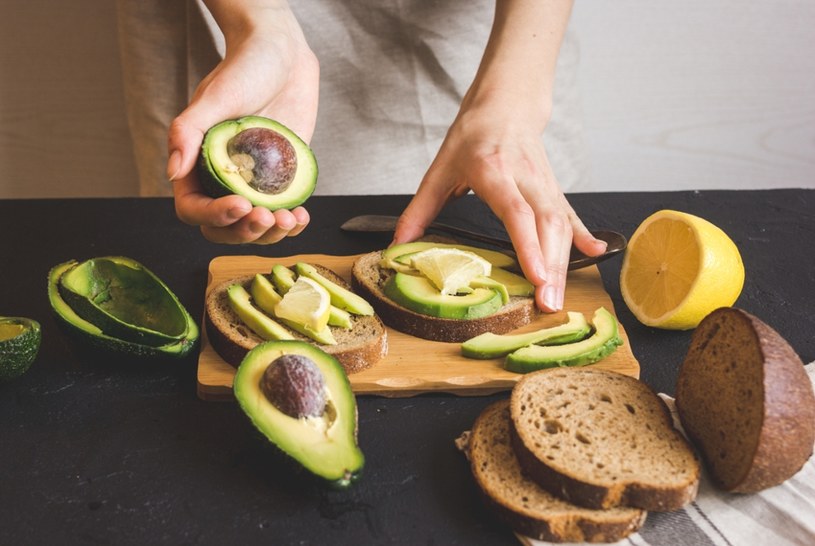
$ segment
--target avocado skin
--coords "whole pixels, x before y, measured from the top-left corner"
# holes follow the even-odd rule
[[[345,372],[337,360],[312,344],[300,341],[280,340],[261,343],[249,351],[239,366],[234,379],[233,390],[240,407],[258,431],[281,452],[332,488],[345,489],[359,479],[366,460],[357,442],[357,411],[356,400]],[[267,367],[282,354],[298,354],[307,357],[317,365],[326,383],[331,410],[327,410],[324,418],[325,432],[315,425],[314,418],[299,419],[288,416],[273,405],[262,392],[260,381]]]
[[[544,346],[532,345],[518,350],[508,355],[505,361],[505,368],[509,371],[520,373],[527,373],[547,368],[560,367],[573,367],[589,365],[602,359],[613,353],[623,342],[619,335],[617,321],[615,317],[605,309],[601,307],[595,312],[591,322],[595,330],[594,334],[584,340],[569,344],[553,346]]]
[[[62,298],[59,289],[59,279],[65,272],[79,264],[75,259],[54,266],[50,271],[48,277],[48,292],[49,302],[56,318],[65,331],[83,346],[95,352],[100,352],[131,357],[135,359],[176,359],[184,357],[197,347],[199,336],[199,329],[190,315],[185,311],[188,323],[188,334],[184,339],[156,347],[127,341],[107,335],[98,327],[78,316]]]
[[[21,376],[28,370],[38,354],[41,342],[41,327],[39,323],[32,319],[21,317],[1,317],[0,323],[7,323],[23,325],[24,329],[22,333],[11,339],[0,341],[0,381],[7,381]]]
[[[318,175],[318,166],[312,150],[299,136],[279,122],[260,116],[247,116],[223,121],[210,128],[205,135],[196,164],[196,174],[205,193],[213,198],[217,198],[235,194],[245,197],[255,206],[265,207],[272,211],[280,209],[291,209],[304,203],[314,191]],[[277,195],[271,194],[264,194],[255,190],[244,181],[230,182],[220,175],[217,165],[215,137],[222,131],[228,131],[232,127],[265,127],[278,132],[287,138],[297,151],[298,167],[295,179],[288,190]]]

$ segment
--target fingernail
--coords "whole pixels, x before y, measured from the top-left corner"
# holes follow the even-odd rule
[[[544,289],[544,296],[543,300],[546,307],[553,311],[558,311],[561,307],[558,306],[558,292],[555,287],[550,285]]]
[[[181,168],[181,154],[179,150],[174,150],[170,155],[168,162],[167,169],[167,173],[169,181],[174,181],[178,174]]]
[[[556,310],[559,311],[563,309],[564,305],[565,294],[565,290],[561,288],[557,290],[557,305]]]

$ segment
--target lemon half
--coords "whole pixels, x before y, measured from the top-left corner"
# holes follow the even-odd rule
[[[695,328],[707,314],[720,307],[732,306],[742,291],[745,276],[743,263],[738,248],[725,232],[705,219],[686,213],[670,210],[660,210],[644,220],[630,238],[622,266],[620,281],[621,292],[626,304],[637,319],[645,325],[666,329],[685,330]]]

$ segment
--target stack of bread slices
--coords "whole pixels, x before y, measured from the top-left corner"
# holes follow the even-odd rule
[[[648,511],[668,511],[680,508],[695,498],[700,478],[700,464],[691,446],[673,426],[669,411],[657,395],[639,380],[614,372],[590,368],[554,368],[526,375],[514,388],[509,400],[494,403],[481,414],[468,435],[466,448],[475,480],[488,504],[515,532],[531,538],[555,542],[612,542],[620,540],[641,527]]]

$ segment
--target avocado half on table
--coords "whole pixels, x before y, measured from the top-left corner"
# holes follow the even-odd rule
[[[271,210],[294,208],[307,200],[315,189],[318,173],[317,163],[312,151],[306,143],[290,129],[276,121],[258,116],[248,116],[219,123],[207,131],[203,141],[198,163],[198,176],[204,190],[212,197],[220,197],[232,194],[240,195],[248,199],[253,205],[265,207]]]
[[[5,381],[17,378],[28,370],[38,354],[41,342],[41,328],[39,322],[30,318],[20,317],[0,317],[0,381]]]
[[[199,336],[199,329],[190,314],[164,282],[139,262],[127,257],[114,256],[94,258],[79,263],[74,259],[56,266],[49,272],[48,291],[49,301],[56,315],[73,335],[90,347],[141,358],[172,357],[184,357],[196,346]]]

